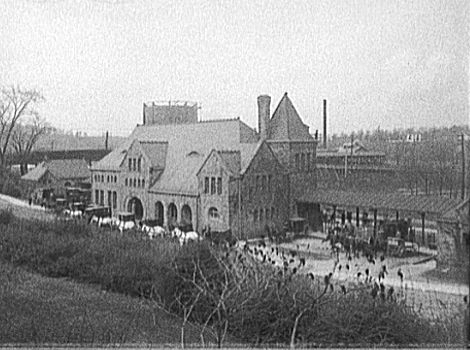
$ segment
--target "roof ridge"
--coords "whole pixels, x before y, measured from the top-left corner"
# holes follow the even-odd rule
[[[236,153],[241,151],[239,150],[221,150],[215,149],[215,151],[223,153]]]
[[[143,143],[156,144],[163,144],[168,143],[168,141],[154,140],[141,140],[137,139],[139,143]]]
[[[235,118],[231,118],[215,119],[201,120],[196,123],[205,123],[218,122],[235,121],[240,121],[240,117],[233,117]]]

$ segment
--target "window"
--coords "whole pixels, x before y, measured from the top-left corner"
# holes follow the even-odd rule
[[[98,204],[99,204],[99,190],[95,190],[95,203]]]
[[[113,209],[116,209],[117,207],[117,193],[115,190],[113,193],[113,201],[112,199],[113,204],[111,205],[113,205]]]
[[[301,159],[300,164],[301,162],[300,166],[302,168],[299,170],[304,171],[305,169],[305,155],[303,152],[300,157],[300,161]]]
[[[141,182],[140,177],[137,181],[137,187],[141,187]]]
[[[210,207],[208,213],[209,219],[219,219],[219,214],[217,208],[213,207]]]
[[[268,191],[271,192],[272,192],[272,175],[268,175]]]
[[[110,178],[108,174],[107,176],[107,182],[109,183],[110,182]]]
[[[271,207],[271,220],[273,220],[275,216],[275,208],[273,207]]]
[[[298,171],[299,167],[299,154],[295,154],[295,169],[297,169]]]
[[[219,177],[217,179],[217,194],[220,194],[218,195],[222,194],[222,179],[223,178]]]
[[[141,169],[141,158],[139,158],[138,161],[138,170],[140,173]]]
[[[108,198],[107,196],[108,201],[107,202],[109,207],[111,207],[112,203],[112,192],[110,191],[108,191]]]
[[[117,176],[114,176],[114,182],[117,183]]]
[[[255,191],[259,191],[261,184],[261,180],[259,175],[256,176]]]
[[[204,186],[204,193],[207,194],[209,193],[209,177],[205,177]]]
[[[134,178],[133,181],[133,187],[136,187],[137,183],[136,178]]]
[[[254,209],[253,214],[253,221],[256,222],[258,221],[258,210],[256,209]]]
[[[101,182],[104,182],[104,175],[101,175]]]
[[[264,212],[263,209],[260,209],[259,214],[259,220],[260,222],[264,222],[264,214],[263,216]]]
[[[100,190],[100,205],[104,205],[104,191],[102,190]]]
[[[212,177],[211,180],[211,194],[215,194],[216,192],[216,181],[215,177]]]
[[[262,178],[261,190],[263,191],[263,192],[267,190],[267,183],[266,185],[267,180],[267,176],[263,175]]]
[[[132,169],[132,160],[130,157],[128,160],[128,166],[130,172]]]
[[[133,171],[136,171],[136,159],[134,158],[132,159],[133,167]]]
[[[269,221],[270,219],[270,211],[268,207],[265,211],[265,215],[266,221]]]
[[[129,179],[125,178],[125,186],[128,186],[128,180]]]
[[[145,179],[142,179],[142,187],[145,188]]]
[[[309,171],[310,171],[310,165],[311,153],[307,153],[306,156],[307,156],[306,159],[306,170]]]

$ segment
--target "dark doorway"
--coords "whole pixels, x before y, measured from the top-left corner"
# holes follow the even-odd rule
[[[143,211],[143,206],[141,200],[136,197],[134,197],[129,200],[127,210],[135,215],[135,219],[137,220],[141,220],[143,217],[144,209]]]
[[[164,209],[163,204],[159,201],[155,203],[155,217],[157,225],[163,227],[164,221]]]

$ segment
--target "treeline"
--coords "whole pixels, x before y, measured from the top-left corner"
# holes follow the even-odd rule
[[[441,315],[430,321],[387,290],[377,290],[371,285],[339,285],[328,276],[307,276],[284,271],[258,262],[238,249],[213,246],[204,241],[181,247],[176,243],[164,238],[149,240],[135,232],[122,235],[74,222],[46,222],[17,219],[8,212],[1,212],[0,217],[0,259],[51,277],[67,277],[82,282],[99,284],[103,289],[153,300],[163,308],[182,317],[181,338],[183,346],[186,327],[191,321],[202,325],[201,342],[207,345],[202,335],[208,328],[215,332],[218,346],[235,343],[254,346],[279,345],[283,346],[334,345],[376,346],[422,344],[463,344],[463,315]]]
[[[470,181],[470,126],[458,126],[434,128],[404,129],[384,130],[379,128],[372,131],[361,130],[350,134],[334,134],[329,141],[330,147],[339,147],[353,139],[361,141],[365,147],[371,150],[384,152],[386,156],[386,166],[394,168],[401,173],[406,181],[405,186],[413,193],[446,195],[452,197],[461,197],[463,182],[461,178],[465,177],[466,192],[468,196]],[[462,143],[462,134],[465,135]]]

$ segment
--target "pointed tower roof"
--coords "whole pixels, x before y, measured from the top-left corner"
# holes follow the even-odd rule
[[[273,140],[284,141],[288,140],[303,141],[314,141],[313,137],[309,134],[308,128],[302,121],[291,101],[286,92],[274,112],[269,124],[269,136],[268,140]]]

